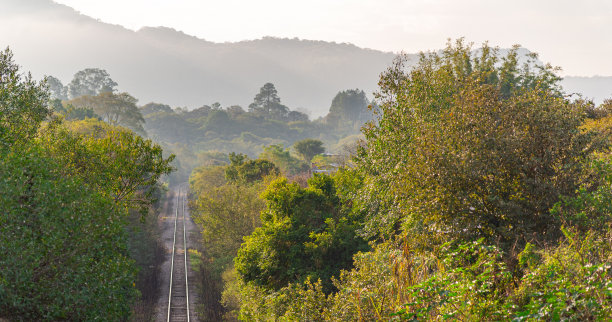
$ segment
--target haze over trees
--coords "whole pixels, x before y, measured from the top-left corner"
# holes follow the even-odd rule
[[[115,81],[111,79],[109,74],[104,70],[97,68],[87,68],[76,73],[70,83],[66,85],[66,92],[67,98],[72,99],[83,96],[95,96],[104,93],[112,93],[116,91],[116,86],[118,85]]]
[[[190,172],[203,158],[207,158],[207,153],[222,153],[227,155],[232,152],[245,154],[253,158],[259,156],[275,163],[284,174],[293,175],[303,171],[309,167],[308,163],[315,154],[323,152],[318,148],[308,152],[308,158],[301,160],[296,156],[292,156],[289,149],[295,142],[310,138],[319,141],[331,151],[342,153],[344,145],[354,143],[358,138],[359,128],[372,114],[362,91],[354,90],[363,99],[357,104],[345,104],[347,110],[361,117],[357,120],[349,119],[350,116],[337,112],[334,116],[335,123],[328,122],[328,117],[311,121],[306,114],[293,110],[281,104],[281,95],[273,83],[265,83],[255,95],[247,111],[239,106],[222,107],[219,103],[205,105],[193,110],[173,109],[167,105],[155,103],[146,104],[139,109],[145,120],[144,129],[147,134],[163,145],[165,149],[177,155],[181,164],[175,176],[185,181]],[[355,136],[344,143],[340,141],[350,136]],[[225,156],[224,162],[229,162]]]
[[[134,31],[80,14],[71,8],[46,0],[27,2],[16,0],[5,0],[0,15],[12,19],[0,19],[4,43],[15,48],[22,65],[40,78],[44,75],[53,75],[68,85],[75,72],[85,67],[95,67],[107,70],[124,91],[138,98],[142,103],[159,102],[174,106],[185,106],[192,110],[207,102],[219,102],[224,106],[239,105],[246,109],[252,101],[254,93],[266,82],[274,83],[282,94],[283,104],[290,107],[307,109],[317,117],[326,114],[329,102],[340,89],[361,88],[370,93],[375,89],[378,74],[392,61],[394,54],[362,48],[349,44],[293,39],[266,38],[234,43],[214,43],[165,27],[147,27]],[[45,62],[36,58],[45,51]]]
[[[145,132],[143,127],[144,119],[139,109],[136,104],[138,100],[127,93],[102,92],[94,96],[87,94],[80,96],[66,102],[67,105],[80,109],[90,109],[104,121],[112,125],[118,126],[118,125],[126,127],[144,136]]]

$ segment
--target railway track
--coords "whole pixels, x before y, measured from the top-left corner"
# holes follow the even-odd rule
[[[189,292],[187,261],[187,248],[186,244],[187,240],[185,224],[185,214],[186,192],[179,189],[176,196],[175,203],[174,233],[172,251],[168,302],[167,321],[190,321]]]

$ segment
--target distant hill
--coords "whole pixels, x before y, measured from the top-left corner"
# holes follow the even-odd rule
[[[10,46],[14,53],[16,61],[37,78],[47,75],[58,77],[65,85],[77,71],[92,67],[106,69],[119,85],[119,90],[129,92],[144,104],[153,101],[191,109],[216,102],[226,106],[237,104],[246,108],[264,83],[271,82],[275,84],[283,103],[293,109],[302,108],[311,111],[313,116],[319,116],[327,113],[332,99],[339,90],[359,88],[370,94],[376,90],[379,74],[386,69],[395,55],[392,53],[360,48],[350,44],[306,40],[269,38],[231,43],[213,43],[166,27],[144,28],[136,32],[117,25],[111,25],[81,14],[69,7],[46,0],[0,0],[0,47]],[[570,78],[563,82],[569,91],[580,91],[599,100],[612,94],[609,78]]]
[[[275,83],[283,103],[293,108],[306,108],[316,115],[327,114],[331,100],[338,91],[353,88],[360,88],[370,93],[376,89],[379,74],[389,65],[395,54],[360,48],[353,45],[307,40],[270,38],[232,43],[212,43],[169,28],[144,28],[135,32],[116,25],[107,24],[83,15],[68,7],[48,0],[1,0],[0,5],[0,47],[10,46],[18,63],[38,77],[52,75],[67,83],[78,70],[90,67],[106,69],[122,91],[126,91],[138,98],[142,104],[152,101],[191,108],[218,101],[224,106],[238,104],[246,108],[264,82]]]

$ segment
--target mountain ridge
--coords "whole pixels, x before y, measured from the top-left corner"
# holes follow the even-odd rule
[[[48,74],[68,83],[77,71],[92,67],[105,69],[119,85],[119,90],[128,92],[139,99],[141,104],[156,102],[192,109],[219,101],[223,106],[240,105],[246,108],[263,83],[274,82],[283,103],[293,109],[300,108],[310,110],[315,117],[328,112],[330,102],[338,91],[357,88],[362,89],[371,97],[377,86],[379,76],[391,63],[396,54],[357,46],[353,44],[291,38],[263,37],[259,39],[219,43],[209,41],[169,27],[144,27],[134,31],[119,25],[106,23],[83,14],[70,7],[47,0],[20,1],[16,0],[4,0],[0,6],[0,47],[10,46],[18,63],[38,78]],[[580,87],[582,83],[578,81],[568,83]]]

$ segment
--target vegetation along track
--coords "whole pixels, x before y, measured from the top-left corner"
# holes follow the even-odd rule
[[[187,255],[187,248],[186,246],[187,240],[185,224],[186,219],[185,214],[186,192],[179,189],[176,196],[175,203],[174,233],[172,251],[168,302],[167,321],[190,321],[189,294]],[[181,215],[181,221],[178,220]]]

